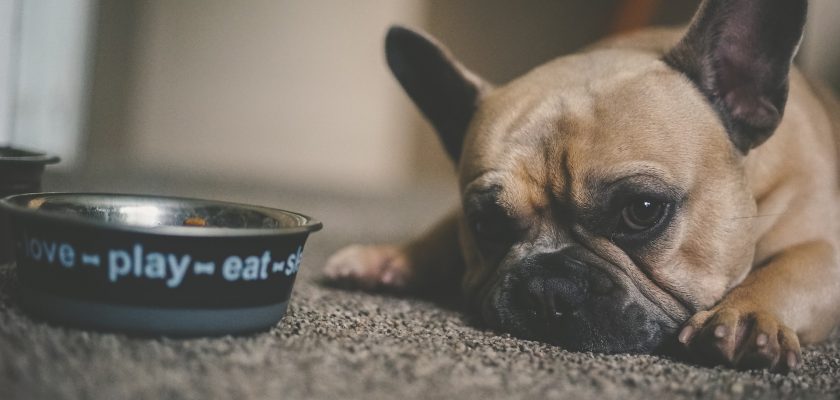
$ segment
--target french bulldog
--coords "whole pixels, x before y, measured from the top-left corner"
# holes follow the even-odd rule
[[[828,90],[806,79],[792,64],[804,31],[807,0],[706,0],[686,29],[650,29],[606,40],[579,53],[558,58],[502,86],[491,85],[456,61],[447,50],[428,35],[395,26],[386,35],[386,59],[397,79],[435,129],[457,169],[462,205],[428,232],[407,244],[353,245],[334,254],[324,267],[327,279],[367,289],[386,289],[410,292],[459,286],[470,309],[491,327],[581,351],[639,353],[679,350],[702,362],[744,369],[790,370],[801,365],[800,345],[822,341],[840,321],[840,264],[838,260],[838,152],[840,148],[840,105]]]

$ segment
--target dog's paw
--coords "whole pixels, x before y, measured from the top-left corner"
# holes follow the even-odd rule
[[[684,326],[678,337],[679,342],[701,363],[716,365],[725,365],[740,369],[768,369],[781,372],[797,369],[801,364],[801,351],[797,334],[783,324],[772,314],[762,311],[748,311],[750,308],[722,304],[710,310],[698,312]]]
[[[400,247],[391,245],[375,245],[369,246],[353,245],[344,248],[337,252],[328,259],[324,271],[324,275],[327,280],[340,286],[369,290],[405,290],[410,283],[412,274],[409,258]]]

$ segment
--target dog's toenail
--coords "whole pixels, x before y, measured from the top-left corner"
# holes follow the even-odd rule
[[[684,343],[682,344],[687,344],[690,339],[693,335],[695,329],[691,326],[686,326],[681,332],[678,337],[679,342]]]
[[[727,335],[727,330],[726,326],[722,325],[719,325],[715,328],[714,333],[715,337],[719,338],[723,338]]]
[[[756,341],[756,345],[760,347],[762,347],[766,345],[768,341],[768,337],[766,334],[762,333],[757,336]]]
[[[395,276],[395,275],[392,271],[388,271],[383,274],[381,281],[382,283],[387,285],[393,283]]]
[[[792,352],[788,352],[787,357],[787,364],[789,368],[791,370],[796,368],[798,363],[797,358],[795,353],[791,351]]]

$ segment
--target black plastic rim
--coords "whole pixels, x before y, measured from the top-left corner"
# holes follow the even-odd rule
[[[16,147],[4,146],[0,146],[0,164],[22,164],[41,165],[54,164],[59,162],[60,158],[56,156],[51,156],[41,152]]]

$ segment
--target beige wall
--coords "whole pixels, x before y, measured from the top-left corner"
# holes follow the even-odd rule
[[[136,45],[125,127],[128,168],[156,173],[185,175],[202,178],[271,181],[300,185],[325,186],[340,190],[375,191],[401,184],[409,174],[404,160],[411,137],[404,118],[413,110],[387,72],[382,53],[382,38],[390,22],[417,23],[419,2],[382,0],[352,1],[299,1],[155,0],[137,7]]]
[[[819,77],[833,84],[835,88],[840,88],[840,25],[837,21],[840,17],[840,1],[834,0],[810,0],[809,19],[804,40],[801,47],[800,61],[804,69],[814,76]]]

